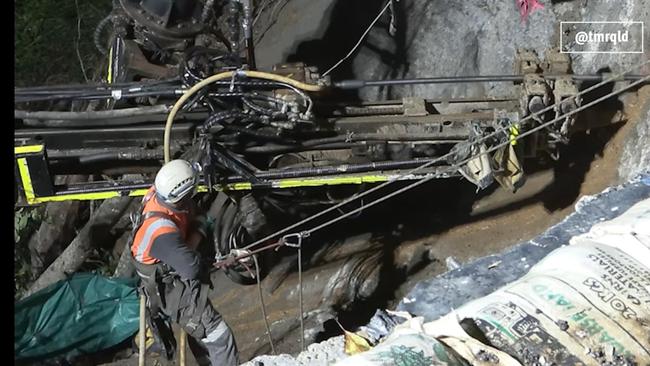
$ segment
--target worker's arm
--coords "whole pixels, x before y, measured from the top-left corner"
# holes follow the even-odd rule
[[[194,279],[198,278],[200,267],[200,259],[198,253],[187,246],[182,239],[178,231],[159,235],[152,244],[150,255],[155,258],[169,265],[184,279]]]
[[[188,240],[188,246],[193,249],[196,249],[202,240],[208,237],[208,232],[210,229],[207,216],[202,214],[195,214],[191,223],[190,228],[190,232]]]

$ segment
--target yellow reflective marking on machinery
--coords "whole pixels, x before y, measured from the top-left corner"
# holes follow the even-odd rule
[[[56,202],[66,201],[71,200],[101,200],[124,196],[117,191],[109,191],[107,192],[100,192],[80,193],[76,193],[42,197],[34,198],[31,203]],[[131,197],[142,196],[147,193],[147,189],[140,189],[132,191],[127,195]]]
[[[286,188],[309,187],[325,185],[357,184],[380,182],[389,180],[389,176],[381,175],[370,175],[366,176],[338,177],[326,178],[304,179],[298,179],[282,180],[273,185],[274,188]]]
[[[14,151],[15,154],[19,154],[36,153],[42,152],[44,148],[44,145],[28,145],[26,146],[15,146]]]
[[[221,185],[215,185],[214,188],[219,191],[238,190],[252,190],[252,184],[248,182],[242,182],[238,183],[226,184],[225,188]]]
[[[33,187],[27,164],[26,158],[18,158],[17,163],[18,167],[21,178],[26,199],[27,199],[28,203],[33,203],[34,199],[35,199]]]
[[[516,124],[512,126],[511,126],[509,130],[510,134],[509,139],[510,139],[510,143],[513,147],[514,146],[517,144],[517,137],[518,137],[520,133],[519,126],[520,125]]]
[[[113,52],[113,48],[111,45],[109,52],[108,72],[107,79],[107,83],[112,83],[112,63],[113,57],[112,59]]]
[[[59,202],[73,200],[101,200],[119,197],[128,196],[118,191],[113,191],[63,194],[53,196],[35,197],[28,170],[26,160],[21,157],[18,161],[27,200],[29,204],[35,204],[49,202]],[[390,175],[367,175],[365,176],[355,176],[341,177],[319,178],[293,179],[280,180],[271,182],[270,188],[275,189],[297,188],[304,187],[315,187],[329,185],[357,184],[383,182],[392,179]],[[221,185],[215,185],[214,189],[218,191],[238,190],[253,190],[253,185],[249,182],[241,182],[237,183],[227,184],[225,187]],[[128,197],[144,196],[149,189],[137,189],[129,192]],[[208,192],[207,186],[201,185],[197,187],[197,192],[203,193]]]

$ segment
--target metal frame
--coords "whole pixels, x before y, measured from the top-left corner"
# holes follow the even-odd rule
[[[45,146],[42,144],[15,146],[14,153],[22,189],[26,202],[31,205],[49,202],[56,202],[74,200],[100,200],[126,196],[135,197],[144,195],[153,182],[149,181],[139,182],[132,182],[122,181],[118,184],[104,181],[63,186],[54,186],[49,169]],[[309,171],[294,171],[296,177],[273,179],[274,172],[259,172],[259,178],[265,178],[259,183],[253,183],[241,177],[232,177],[228,182],[221,184],[216,184],[211,188],[218,191],[234,191],[260,189],[283,189],[317,187],[332,185],[363,184],[399,180],[413,180],[425,178],[440,173],[436,168],[424,170],[416,174],[403,175],[399,170],[379,171],[346,174],[301,176]],[[415,166],[426,163],[426,160],[404,162],[405,166]],[[203,185],[199,185],[197,192],[208,192],[208,187]],[[457,176],[455,174],[448,174],[441,178]]]

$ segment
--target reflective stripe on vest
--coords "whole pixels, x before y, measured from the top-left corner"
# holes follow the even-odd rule
[[[147,226],[142,239],[133,247],[134,251],[137,247],[137,252],[133,254],[137,260],[142,263],[149,264],[157,262],[156,259],[149,256],[149,252],[154,239],[163,234],[170,233],[178,231],[176,224],[171,220],[163,218],[155,218],[151,224]],[[146,226],[144,224],[141,228],[141,230]]]
[[[144,206],[142,213],[144,218],[150,212],[155,212],[163,214],[163,218],[159,215],[150,217],[143,220],[142,224],[135,234],[131,249],[133,257],[139,262],[145,264],[154,264],[159,262],[159,260],[150,256],[149,254],[152,244],[158,236],[169,233],[178,232],[182,240],[186,240],[188,223],[188,213],[183,211],[173,211],[168,208],[157,201],[153,186],[147,193],[143,200]]]

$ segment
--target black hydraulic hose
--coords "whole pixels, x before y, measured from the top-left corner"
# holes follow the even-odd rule
[[[254,111],[264,115],[272,117],[276,117],[284,114],[281,112],[273,109],[265,108],[254,103],[247,98],[246,97],[242,97],[242,102],[247,106]]]
[[[243,97],[251,99],[258,99],[266,101],[271,103],[282,104],[287,104],[287,102],[281,99],[273,97],[267,95],[251,93],[241,92],[219,92],[215,93],[208,93],[208,96],[217,98],[228,97]]]
[[[223,111],[210,115],[205,122],[203,126],[204,129],[208,129],[212,127],[216,124],[224,120],[232,118],[248,117],[248,115],[238,110],[226,110],[228,111]]]
[[[136,82],[126,82],[107,84],[109,83],[85,84],[70,84],[47,86],[25,87],[19,88],[15,88],[15,93],[27,93],[41,91],[59,91],[63,90],[86,91],[90,89],[97,90],[106,90],[110,91],[115,88],[145,88],[153,86],[158,86],[168,84],[174,84],[175,86],[179,86],[179,78],[171,78],[171,79],[143,82],[140,81]]]
[[[15,118],[20,119],[64,120],[87,120],[113,118],[121,118],[145,115],[150,115],[161,114],[169,112],[170,107],[165,105],[156,105],[158,106],[146,107],[140,107],[110,110],[94,111],[70,112],[44,111],[37,111],[33,112],[20,110],[14,110]]]
[[[15,96],[15,103],[28,102],[59,100],[66,100],[70,99],[85,100],[108,99],[114,98],[111,92],[103,92],[105,93],[93,94],[86,93],[64,94],[38,95],[32,96]],[[150,91],[144,91],[124,92],[119,95],[119,99],[153,96],[161,97],[168,96],[170,97],[180,95],[177,89],[170,90]]]
[[[86,85],[67,85],[44,87],[16,88],[14,92],[15,99],[15,103],[43,101],[73,99],[81,99],[85,100],[113,98],[114,97],[125,98],[145,96],[175,96],[181,94],[184,90],[180,84],[180,79],[171,79],[157,82],[137,83],[106,84]],[[238,85],[256,87],[288,87],[284,84],[273,82],[259,82],[235,81],[234,84]],[[215,84],[221,86],[231,86],[231,81],[226,82],[216,82]]]
[[[330,144],[317,145],[306,147],[295,145],[282,146],[274,145],[256,146],[245,148],[243,152],[250,154],[277,154],[301,152],[316,150],[332,150],[349,149],[360,145],[360,143],[328,143]]]
[[[276,141],[291,145],[297,142],[294,140],[290,140],[284,137],[276,135],[277,134],[263,133],[258,131],[254,131],[246,128],[233,125],[226,126],[226,130],[241,133],[249,136],[258,138],[263,140],[272,141]],[[287,146],[281,146],[285,148]]]
[[[112,15],[108,15],[98,23],[98,24],[94,31],[93,38],[94,44],[97,49],[102,55],[106,55],[108,51],[107,50],[106,48],[102,46],[101,41],[101,34],[103,30],[106,26],[111,20],[112,19]]]
[[[440,140],[440,135],[430,134],[390,134],[368,133],[356,134],[348,136],[339,136],[327,138],[308,140],[296,145],[290,146],[279,146],[275,145],[259,146],[250,147],[245,149],[245,153],[283,153],[307,150],[316,148],[323,149],[343,149],[360,145],[352,142],[359,141],[423,141],[430,140],[434,143],[439,144],[454,144],[463,141],[462,136],[457,136],[457,139],[451,138]]]
[[[366,87],[392,86],[403,85],[426,84],[455,83],[495,82],[516,82],[523,81],[524,75],[493,75],[491,76],[464,76],[442,77],[404,79],[370,80],[346,80],[334,82],[334,87],[342,89],[358,89]],[[574,80],[583,81],[600,81],[606,79],[608,75],[569,75],[542,75],[544,78],[552,80],[562,77],[571,76]],[[631,81],[641,79],[645,75],[623,75],[620,80]]]

